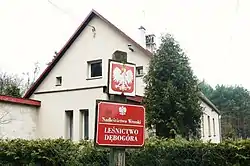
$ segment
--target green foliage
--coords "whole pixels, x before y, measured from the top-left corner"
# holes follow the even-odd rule
[[[241,137],[245,138],[250,136],[250,96],[248,90],[242,87],[238,86],[231,86],[227,87],[222,85],[221,86],[217,85],[215,90],[211,97],[211,99],[216,106],[221,110],[222,114],[222,130],[225,130],[225,127],[228,123],[231,124],[233,129],[236,133],[237,137]],[[223,136],[228,133],[223,132]]]
[[[152,138],[147,140],[144,148],[132,149],[126,149],[126,166],[139,166],[137,165],[149,166],[171,165],[176,166],[188,166],[207,165],[211,166],[224,165],[230,166],[237,165],[250,165],[250,140],[246,140],[237,142],[229,141],[219,144],[213,144],[209,143],[205,144],[197,141],[188,141],[181,139],[168,139],[170,140],[162,139]],[[68,140],[59,139],[55,140],[34,140],[30,141],[18,139],[14,140],[0,140],[0,165],[23,166],[33,166],[37,165],[46,166],[90,166],[108,166],[109,160],[109,148],[99,148],[93,146],[93,142],[83,141],[79,143],[74,143]]]
[[[0,143],[0,165],[6,164],[17,165],[34,165],[36,164],[56,166],[59,165],[77,165],[77,162],[75,161],[75,157],[78,152],[78,145],[76,145],[70,141],[61,139],[53,140],[48,139],[46,140],[35,140],[31,141],[19,139],[14,139],[16,140],[1,140]]]
[[[33,84],[38,75],[40,69],[39,64],[38,62],[34,64],[34,68],[32,72],[29,72],[23,73],[23,77],[16,75],[11,74],[2,72],[0,70],[0,95],[6,95],[16,97],[21,97]]]
[[[230,166],[237,165],[250,165],[250,158],[249,149],[250,141],[234,142],[228,142],[220,144],[212,144],[210,143],[206,144],[199,142],[185,142],[177,140],[163,140],[155,139],[147,141],[145,148],[138,150],[131,150],[130,156],[127,159],[127,165],[132,166],[138,165],[149,166],[167,165],[174,166],[192,166],[207,165],[211,166],[224,165]]]
[[[198,84],[200,91],[209,99],[210,99],[212,94],[214,90],[210,85],[203,80],[202,82]]]
[[[80,149],[81,149],[77,155],[76,159],[79,164],[79,165],[88,166],[108,166],[109,162],[109,149],[107,148],[99,148],[95,147],[93,142],[82,141],[81,143],[80,141]]]
[[[149,70],[145,78],[145,83],[146,83],[144,103],[146,107],[147,119],[147,123],[148,127],[155,127],[157,136],[166,137],[170,138],[172,132],[188,138],[191,134],[197,136],[200,124],[201,110],[199,102],[199,97],[197,85],[197,80],[191,68],[187,57],[178,44],[171,35],[167,35],[162,38],[162,43],[156,53],[151,59],[149,66]]]
[[[6,73],[0,73],[0,95],[7,95],[15,97],[21,97],[21,83],[22,81],[18,76],[14,75],[9,75]]]
[[[240,86],[231,86],[217,85],[214,90],[209,91],[210,87],[208,84],[204,83],[202,85],[200,84],[201,89],[207,96],[215,105],[221,112],[222,116],[222,134],[223,138],[229,139],[242,138],[240,137],[246,138],[250,137],[250,94],[248,90]]]

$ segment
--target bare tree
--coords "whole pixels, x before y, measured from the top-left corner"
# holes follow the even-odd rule
[[[3,72],[0,71],[0,95],[7,95],[15,97],[22,97],[22,96],[32,85],[35,81],[39,73],[40,69],[39,63],[37,61],[35,64],[34,62],[34,67],[31,72],[24,72],[23,71],[22,76],[20,76]]]
[[[6,125],[8,125],[13,119],[10,113],[10,111],[7,104],[5,103],[0,103],[0,139],[4,138],[7,134],[6,135],[5,129]]]
[[[26,92],[25,91],[29,89],[33,84],[37,78],[38,75],[40,71],[40,66],[39,62],[35,62],[37,63],[34,63],[34,67],[32,72],[27,72],[23,73],[24,78],[25,78],[23,87],[22,92],[22,94]]]

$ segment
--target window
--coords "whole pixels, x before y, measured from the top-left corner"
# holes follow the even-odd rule
[[[211,136],[211,131],[210,120],[210,116],[206,117],[208,118],[208,134],[210,138]]]
[[[215,119],[213,117],[213,130],[214,136],[216,136],[215,127]]]
[[[89,78],[101,77],[102,75],[102,61],[100,60],[96,60],[98,61],[94,61],[88,62],[88,66]]]
[[[89,112],[86,108],[86,110],[80,110],[80,125],[79,129],[80,131],[79,130],[80,139],[85,139],[85,140],[89,139]]]
[[[139,66],[137,67],[136,68],[136,76],[143,76],[143,66]]]
[[[73,137],[73,112],[72,110],[70,111],[65,111],[65,115],[66,119],[65,117],[66,122],[65,137],[67,139],[71,139],[72,141]]]
[[[62,84],[62,76],[58,76],[60,77],[56,77],[56,86],[61,86]]]
[[[204,126],[204,115],[202,115],[202,136],[205,137]]]

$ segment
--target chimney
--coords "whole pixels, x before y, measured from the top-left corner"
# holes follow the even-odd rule
[[[139,29],[139,36],[140,34],[139,39],[140,43],[139,44],[144,48],[146,48],[146,29],[142,26],[140,26]]]
[[[145,38],[146,42],[146,49],[153,53],[156,51],[155,35],[153,34],[149,34],[148,36],[147,34]]]

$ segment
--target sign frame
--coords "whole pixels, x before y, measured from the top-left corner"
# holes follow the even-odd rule
[[[145,144],[145,140],[146,122],[146,116],[145,107],[143,105],[139,104],[129,104],[125,102],[112,101],[108,100],[96,100],[96,104],[95,121],[95,125],[94,140],[94,144],[95,146],[111,148],[142,148]],[[99,144],[97,143],[98,135],[98,120],[99,114],[98,107],[100,103],[111,103],[116,104],[123,105],[138,106],[143,107],[144,113],[144,117],[143,136],[143,141],[141,145],[129,145],[113,144]]]
[[[109,95],[120,95],[129,96],[133,97],[136,96],[136,64],[127,62],[123,63],[119,61],[110,59],[108,61],[108,82],[107,91]],[[123,92],[119,92],[112,90],[111,86],[112,82],[111,77],[112,79],[112,74],[111,76],[112,71],[110,70],[112,70],[111,65],[113,63],[120,64],[129,66],[134,68],[134,73],[133,77],[134,81],[134,89],[132,93]]]

